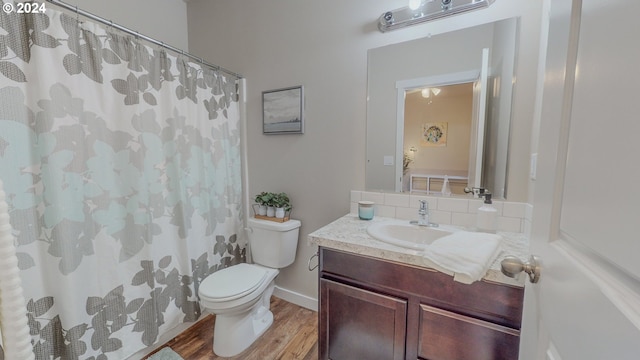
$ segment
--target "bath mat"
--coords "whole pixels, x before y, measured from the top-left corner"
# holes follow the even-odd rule
[[[170,348],[168,347],[164,347],[166,348],[163,348],[159,351],[148,358],[148,360],[185,360]]]

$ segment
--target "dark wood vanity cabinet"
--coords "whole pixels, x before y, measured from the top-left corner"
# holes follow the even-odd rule
[[[482,281],[467,285],[454,282],[451,276],[429,269],[357,255],[321,247],[319,279],[320,294],[319,325],[319,359],[346,360],[365,359],[486,360],[513,360],[518,358],[519,338],[524,288]]]
[[[320,358],[327,359],[404,359],[404,352],[406,333],[407,301],[402,299],[384,295],[325,279],[321,279],[322,299],[321,323],[326,324],[326,331],[323,335],[328,346],[322,346],[325,351]]]

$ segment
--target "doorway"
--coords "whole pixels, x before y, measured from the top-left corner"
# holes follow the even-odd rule
[[[429,87],[422,87],[405,91],[404,112],[403,173],[403,191],[433,193],[441,192],[445,176],[449,179],[451,194],[464,194],[464,189],[467,185],[469,161],[469,153],[473,108],[473,82]]]

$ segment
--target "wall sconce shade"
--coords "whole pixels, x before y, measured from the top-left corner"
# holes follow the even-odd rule
[[[410,9],[415,11],[416,10],[421,6],[422,6],[422,0],[409,0],[409,7]]]
[[[426,0],[417,6],[415,1],[410,2],[410,6],[405,7],[383,13],[378,20],[378,29],[382,32],[393,30],[433,20],[487,7],[496,0]]]

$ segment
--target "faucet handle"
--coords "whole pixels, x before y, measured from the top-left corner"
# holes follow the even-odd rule
[[[420,210],[427,210],[428,208],[428,202],[425,200],[419,200],[420,206]]]
[[[465,187],[464,190],[465,193],[473,193],[473,197],[475,197],[482,198],[484,193],[488,190],[487,189],[480,187],[479,188],[473,187],[474,188]]]

